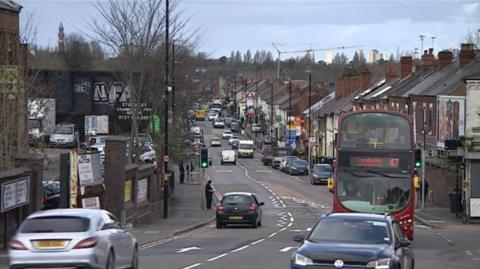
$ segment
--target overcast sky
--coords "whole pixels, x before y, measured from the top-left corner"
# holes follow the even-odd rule
[[[204,31],[203,41],[200,49],[213,57],[228,56],[233,49],[245,52],[248,48],[253,51],[264,49],[274,51],[271,42],[283,43],[281,50],[290,50],[310,48],[326,48],[344,46],[363,45],[366,54],[371,48],[393,53],[412,50],[420,47],[419,34],[425,35],[424,48],[433,46],[431,36],[435,36],[435,49],[458,48],[468,28],[476,33],[480,28],[480,1],[456,0],[418,0],[414,1],[400,0],[284,0],[181,0],[180,8],[193,17],[190,27],[194,29],[201,27]],[[88,32],[86,25],[89,20],[95,19],[95,10],[89,0],[17,0],[23,7],[23,13],[33,13],[39,28],[37,43],[44,46],[56,46],[58,26],[62,21],[66,33],[77,32]],[[317,53],[318,57],[322,57],[323,53]]]

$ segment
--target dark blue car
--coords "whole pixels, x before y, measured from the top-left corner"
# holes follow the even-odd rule
[[[310,181],[312,185],[319,184],[326,184],[328,180],[332,175],[333,173],[332,166],[329,164],[315,164],[310,175]]]
[[[308,268],[312,269],[335,268],[361,268],[384,269],[409,269],[414,268],[414,259],[411,247],[411,243],[404,235],[398,222],[391,217],[382,215],[349,213],[345,214],[336,213],[326,215],[320,218],[310,232],[306,235],[297,235],[294,240],[303,244],[293,253],[291,261],[291,269],[301,269]]]

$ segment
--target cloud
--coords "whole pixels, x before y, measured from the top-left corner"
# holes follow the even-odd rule
[[[479,3],[469,3],[471,4],[466,4],[462,6],[462,8],[465,12],[470,13],[476,13],[478,8],[480,5]]]

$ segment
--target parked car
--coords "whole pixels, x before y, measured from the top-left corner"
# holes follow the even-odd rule
[[[43,207],[42,209],[46,210],[49,209],[54,209],[59,208],[60,202],[60,185],[59,181],[53,180],[44,180],[43,182],[42,180],[43,192],[43,197],[42,201]]]
[[[292,160],[299,159],[297,156],[285,156],[285,157],[280,164],[279,167],[280,170],[286,172],[287,170],[286,171],[286,166],[287,162]]]
[[[50,146],[55,147],[75,147],[77,143],[78,132],[77,132],[74,124],[70,123],[62,123],[56,125],[53,134],[49,137]]]
[[[322,184],[326,184],[328,180],[332,175],[333,173],[332,166],[329,164],[315,164],[310,175],[310,181],[312,185],[319,183]]]
[[[404,235],[398,221],[388,215],[345,213],[335,213],[322,216],[306,236],[302,235],[295,235],[294,240],[303,244],[292,254],[290,269],[318,268],[394,268],[414,268],[415,261],[410,241]]]
[[[233,192],[231,193],[225,193],[216,210],[216,227],[219,229],[229,224],[247,224],[251,225],[255,228],[262,225],[262,211],[261,206],[263,206],[265,202],[259,202],[255,194],[246,192]]]
[[[232,131],[230,130],[224,130],[223,135],[222,133],[222,138],[224,139],[228,139],[233,136]]]
[[[261,160],[264,166],[265,165],[272,165],[273,159],[273,151],[271,147],[264,147],[262,154],[262,156]]]
[[[240,140],[236,139],[238,140],[233,140],[231,144],[232,149],[234,150],[238,150],[239,146]]]
[[[294,160],[292,160],[287,163],[287,172],[291,175],[304,175],[308,174],[308,165],[307,161],[298,159]]]
[[[223,118],[218,118],[214,120],[213,124],[214,128],[223,128],[225,127]]]
[[[236,164],[236,152],[233,150],[223,150],[221,154],[221,165],[225,164],[226,163],[231,163]]]
[[[262,128],[260,124],[258,123],[253,123],[251,129],[253,133],[258,133],[262,132]]]
[[[233,118],[230,116],[225,116],[224,120],[225,126],[225,127],[230,128],[231,126],[232,121],[233,123]]]
[[[210,145],[212,147],[221,147],[222,145],[221,140],[217,138],[213,138],[212,140],[211,138]]]
[[[11,241],[9,247],[9,268],[15,269],[26,268],[53,268],[67,267],[84,268],[138,268],[138,243],[134,236],[122,228],[119,221],[110,213],[104,210],[88,209],[52,209],[54,210],[39,211],[26,218],[20,226],[16,234]]]

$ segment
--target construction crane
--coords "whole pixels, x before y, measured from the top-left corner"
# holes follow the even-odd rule
[[[363,49],[363,45],[346,46],[342,46],[329,48],[312,48],[300,50],[284,51],[280,50],[279,46],[282,46],[283,44],[272,42],[273,47],[275,48],[278,54],[277,63],[277,78],[281,77],[280,76],[280,62],[281,54],[292,54],[305,53],[310,54],[308,53],[313,53],[316,51],[330,51],[334,50],[355,49]]]

